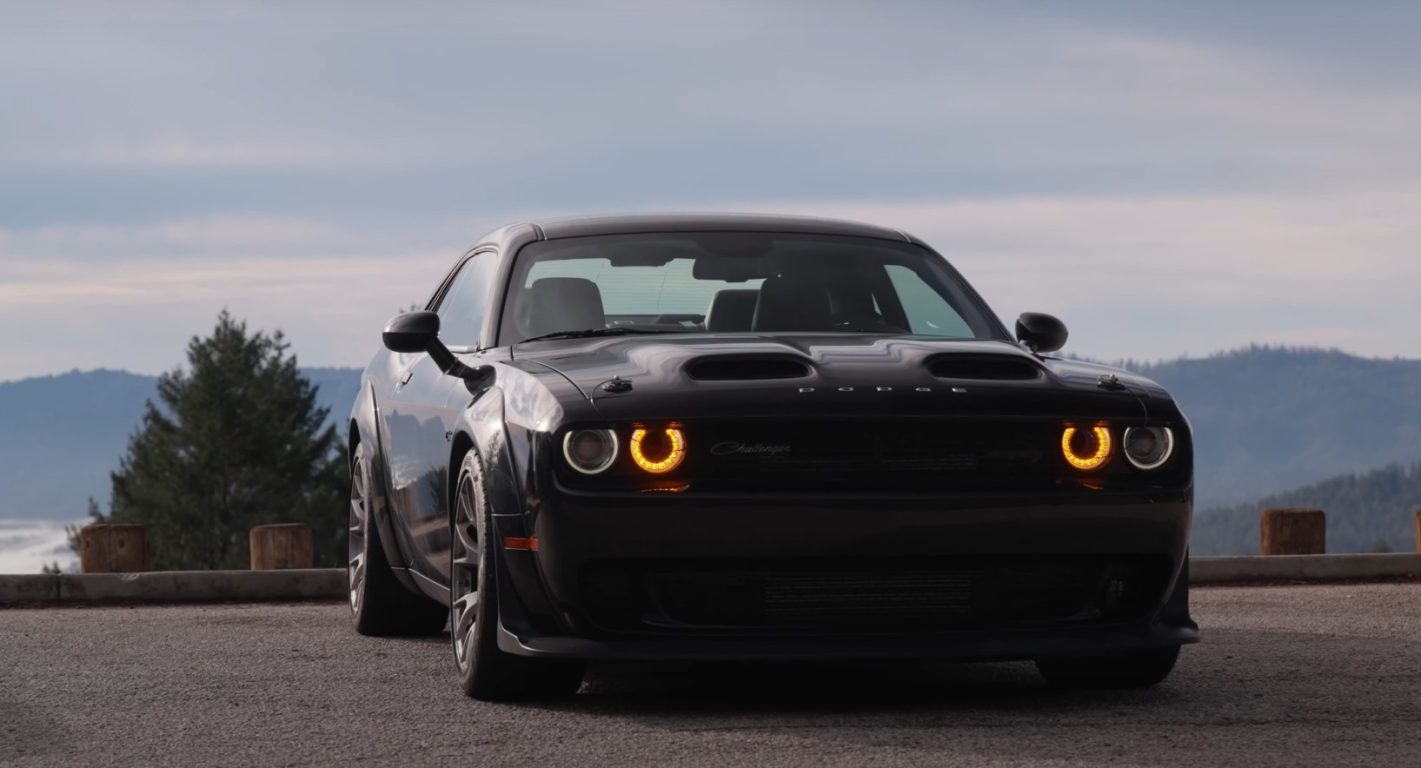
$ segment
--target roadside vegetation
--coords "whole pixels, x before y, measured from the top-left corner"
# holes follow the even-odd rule
[[[224,310],[210,337],[194,337],[188,345],[186,366],[160,376],[157,387],[158,402],[149,399],[141,423],[111,479],[111,503],[106,514],[91,500],[88,514],[95,521],[146,525],[153,566],[159,570],[246,568],[249,562],[248,531],[253,526],[271,523],[307,523],[313,528],[316,566],[333,566],[345,563],[347,451],[338,430],[328,423],[328,409],[318,405],[316,387],[302,375],[281,332],[252,332]],[[77,549],[77,529],[71,529],[71,545]]]

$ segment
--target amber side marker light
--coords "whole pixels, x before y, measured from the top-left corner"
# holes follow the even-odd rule
[[[1113,449],[1113,442],[1109,428],[1102,426],[1097,426],[1090,429],[1090,440],[1077,440],[1078,431],[1077,427],[1066,427],[1062,433],[1061,447],[1064,458],[1074,468],[1085,471],[1097,470],[1107,462]],[[1087,445],[1076,445],[1079,441]]]
[[[676,427],[668,427],[654,433],[644,428],[637,427],[632,433],[629,451],[634,463],[644,471],[654,474],[664,474],[677,468],[684,461],[686,443],[683,431]]]
[[[535,537],[504,537],[504,544],[505,548],[511,550],[538,551],[539,547],[538,539]]]

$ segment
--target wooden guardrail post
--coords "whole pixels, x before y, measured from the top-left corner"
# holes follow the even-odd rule
[[[274,524],[258,526],[251,529],[249,535],[251,570],[305,569],[313,566],[313,536],[311,527],[306,524]]]
[[[80,532],[80,564],[82,573],[121,573],[146,571],[152,569],[146,536],[146,530],[142,525],[95,523],[84,527]]]
[[[1421,510],[1417,510],[1415,514],[1415,526],[1416,546],[1417,552],[1421,552]]]
[[[1270,509],[1263,512],[1261,518],[1261,555],[1289,555],[1322,554],[1326,552],[1325,539],[1326,526],[1324,511],[1315,509]]]

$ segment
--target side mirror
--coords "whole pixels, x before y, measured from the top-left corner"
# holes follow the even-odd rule
[[[1065,346],[1068,335],[1065,325],[1057,318],[1048,314],[1032,313],[1022,313],[1016,321],[1016,337],[1025,346],[1035,353],[1047,353],[1056,351]]]
[[[432,344],[439,344],[438,335],[440,327],[440,318],[435,312],[419,311],[399,315],[389,321],[382,334],[383,343],[387,349],[400,353],[415,353],[427,351]]]
[[[470,367],[459,361],[439,338],[440,320],[436,313],[428,311],[418,311],[399,315],[388,322],[382,334],[382,339],[386,348],[396,353],[427,353],[444,374],[463,379],[470,392],[477,395],[492,384],[495,370],[489,366]]]

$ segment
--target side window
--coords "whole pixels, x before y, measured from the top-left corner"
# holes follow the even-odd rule
[[[477,254],[465,262],[436,310],[440,318],[440,338],[449,347],[478,347],[487,307],[489,290],[497,260],[491,253]]]
[[[900,265],[889,265],[885,268],[901,303],[912,333],[917,334],[973,338],[974,334],[963,318],[945,299],[910,268]]]

